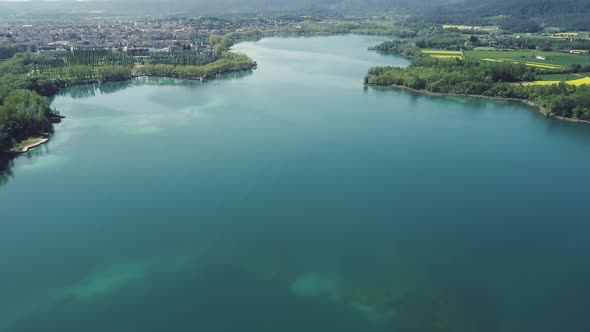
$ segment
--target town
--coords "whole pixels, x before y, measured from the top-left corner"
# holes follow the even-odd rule
[[[214,49],[208,43],[209,36],[213,34],[221,35],[230,32],[240,32],[250,30],[267,30],[276,29],[292,24],[295,20],[282,18],[257,16],[249,18],[240,17],[223,19],[211,17],[191,18],[165,18],[157,19],[143,18],[138,20],[105,18],[92,20],[88,19],[73,20],[69,22],[57,22],[53,21],[37,22],[32,22],[25,24],[12,24],[8,20],[0,24],[0,47],[12,47],[15,51],[21,51],[60,56],[73,49],[88,48],[99,48],[124,52],[132,56],[144,56],[171,53],[186,52],[205,54],[212,53]]]

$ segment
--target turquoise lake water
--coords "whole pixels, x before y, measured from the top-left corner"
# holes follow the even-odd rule
[[[587,313],[590,284],[590,228],[588,213],[590,185],[590,126],[548,119],[521,104],[469,98],[424,96],[389,88],[363,88],[363,76],[372,65],[407,65],[409,60],[366,51],[383,39],[361,35],[302,38],[269,38],[234,46],[258,62],[256,71],[229,75],[204,83],[170,79],[139,79],[124,83],[72,88],[55,98],[53,105],[66,117],[48,144],[16,159],[0,183],[0,332],[267,331],[533,332],[590,331]]]

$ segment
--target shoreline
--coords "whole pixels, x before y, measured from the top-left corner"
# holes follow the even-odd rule
[[[124,79],[118,80],[106,80],[102,81],[93,79],[60,87],[56,92],[50,95],[47,95],[48,98],[54,97],[64,90],[75,87],[80,86],[97,84],[116,83],[125,82],[136,79],[141,78],[147,77],[156,78],[167,78],[183,80],[196,81],[207,82],[215,79],[216,76],[233,73],[248,71],[257,69],[258,64],[254,60],[253,63],[247,67],[242,68],[238,69],[225,71],[221,71],[202,76],[194,77],[182,77],[170,75],[160,75],[138,74],[136,72],[132,72],[130,76]],[[134,68],[131,70],[135,70],[135,66]]]
[[[133,74],[127,79],[118,81],[114,80],[108,81],[90,81],[66,86],[61,88],[54,94],[47,97],[51,98],[57,95],[64,90],[78,86],[97,84],[116,83],[128,81],[146,77],[153,78],[168,78],[192,81],[197,81],[204,82],[214,80],[216,76],[227,74],[257,69],[257,63],[253,61],[252,65],[247,68],[243,68],[235,70],[225,71],[199,77],[182,77],[158,75],[141,75]],[[29,144],[21,148],[18,145],[10,150],[2,152],[8,154],[19,155],[27,152],[33,148],[43,144],[49,141],[51,135],[43,135],[43,137],[39,137],[35,136],[27,138],[20,142],[18,144],[34,139],[38,139],[33,143]],[[58,116],[59,120],[55,122],[59,122],[66,116]]]
[[[387,85],[365,84],[365,86],[376,87],[384,87],[395,88],[409,91],[428,96],[443,97],[465,97],[487,99],[494,100],[498,100],[522,103],[532,108],[546,117],[570,122],[590,124],[590,120],[584,120],[580,119],[563,117],[561,116],[551,115],[549,111],[544,107],[532,101],[525,99],[512,98],[504,97],[498,97],[481,95],[465,94],[445,93],[441,93],[433,92],[426,90],[420,90],[401,85]]]

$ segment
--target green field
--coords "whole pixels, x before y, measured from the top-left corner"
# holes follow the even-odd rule
[[[586,85],[590,84],[590,77],[581,77],[583,78],[579,78],[572,80],[565,81],[567,84],[577,86]],[[563,81],[555,81],[539,80],[541,81],[525,82],[520,83],[527,86],[532,85],[553,85],[561,83]]]
[[[422,53],[423,53],[429,56],[442,59],[461,59],[463,58],[460,51],[453,51],[434,49],[421,49]]]
[[[552,74],[540,75],[539,74],[538,79],[546,81],[562,81],[573,80],[578,79],[584,77],[590,77],[590,73],[578,73],[576,74]]]
[[[498,60],[495,62],[516,62],[534,66],[534,64],[539,64],[540,67],[546,66],[549,67],[567,67],[573,64],[590,64],[590,57],[586,56],[557,52],[527,51],[528,50],[518,51],[489,51],[479,50],[477,51],[465,51],[464,54],[468,58],[484,61],[488,61],[482,59],[491,59]],[[548,60],[542,60],[536,59],[536,56],[543,56]],[[549,70],[553,68],[545,68]]]

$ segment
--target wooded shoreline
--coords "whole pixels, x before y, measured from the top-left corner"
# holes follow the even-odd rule
[[[163,78],[172,78],[203,82],[208,81],[210,77],[214,77],[225,74],[255,69],[257,65],[255,61],[253,61],[251,66],[245,68],[220,72],[214,74],[197,77],[183,77],[160,75],[148,75],[144,74],[140,75],[133,75],[128,79],[124,80],[96,81],[92,81],[65,86],[54,94],[47,97],[53,97],[66,89],[78,86],[82,86],[92,84],[104,84],[122,82],[144,77]],[[13,148],[9,151],[4,151],[5,154],[20,154],[28,152],[31,149],[48,142],[51,136],[48,134],[42,138],[38,138],[37,142],[27,145],[21,148],[20,146]],[[22,143],[35,138],[36,137],[29,137],[19,142],[21,146]],[[66,118],[62,116],[59,118]]]

